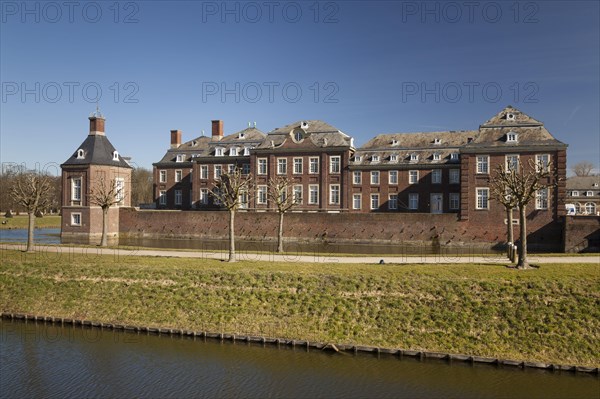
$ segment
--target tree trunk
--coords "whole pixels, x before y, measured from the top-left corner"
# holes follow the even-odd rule
[[[517,269],[528,269],[530,268],[527,257],[527,239],[526,216],[526,205],[524,205],[519,207],[520,234],[519,257],[517,265]]]
[[[235,232],[234,225],[235,211],[233,210],[229,210],[230,215],[229,226],[229,257],[228,261],[230,262],[234,262],[236,261],[235,254],[235,235],[234,237]]]
[[[279,215],[278,239],[277,253],[282,253],[283,251],[283,226],[284,212],[280,212]]]
[[[28,233],[27,246],[26,251],[29,252],[34,252],[34,238],[35,218],[35,214],[33,211],[29,211],[31,212],[28,212]]]
[[[100,246],[105,247],[109,246],[108,245],[107,239],[108,233],[108,212],[109,208],[107,206],[106,208],[102,208],[102,212],[103,220],[102,218],[103,223],[102,230],[102,236]]]
[[[512,208],[506,208],[507,216],[507,242],[508,240],[507,249],[507,254],[510,260],[514,261],[513,257],[511,256],[512,252],[512,248],[511,247],[514,243],[513,222],[513,215]]]

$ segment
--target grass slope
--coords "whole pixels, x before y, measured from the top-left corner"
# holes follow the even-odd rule
[[[0,266],[0,309],[4,311],[88,319],[97,321],[221,332],[415,349],[590,366],[600,366],[600,269],[594,265],[544,265],[540,270],[519,272],[501,266],[479,265],[359,265],[238,262],[234,265],[211,260],[169,258],[92,256],[61,254],[25,254],[14,251],[2,251]]]
[[[2,217],[0,220],[8,222],[5,224],[0,224],[0,229],[28,229],[28,215],[20,215],[10,218],[6,218]],[[60,228],[61,222],[61,216],[55,215],[48,216],[36,218],[35,225],[36,228]]]

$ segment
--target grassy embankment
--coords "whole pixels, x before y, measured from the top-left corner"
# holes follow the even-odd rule
[[[124,257],[45,254],[25,254],[14,251],[2,251],[0,266],[0,311],[86,319],[106,322],[300,339],[415,349],[599,367],[600,339],[600,269],[594,265],[545,265],[539,270],[520,272],[500,266],[482,265],[364,265],[239,262],[233,265],[213,260],[140,257]]]
[[[9,218],[1,217],[2,222],[6,221],[6,224],[0,224],[0,229],[28,229],[28,215],[20,215]],[[55,215],[51,215],[38,218],[36,218],[35,225],[36,228],[60,228],[61,222],[61,216]]]

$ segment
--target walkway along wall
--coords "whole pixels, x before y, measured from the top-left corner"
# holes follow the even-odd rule
[[[475,220],[459,221],[456,214],[375,213],[367,214],[345,213],[292,213],[285,214],[284,225],[284,240],[317,243],[366,243],[416,245],[462,246],[477,244],[495,248],[506,241],[506,224],[484,225]],[[223,211],[186,211],[140,210],[133,208],[120,208],[120,237],[151,238],[187,238],[226,239],[228,234],[228,213]],[[275,241],[277,236],[278,214],[274,212],[237,212],[236,217],[236,236],[241,239]],[[563,249],[563,223],[557,222],[547,223],[544,219],[534,217],[528,221],[529,238],[532,249],[559,251]],[[519,225],[515,225],[515,235],[517,238]]]

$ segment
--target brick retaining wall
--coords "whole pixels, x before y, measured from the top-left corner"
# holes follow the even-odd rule
[[[564,252],[600,252],[600,217],[596,216],[568,216],[565,218],[564,241]]]

